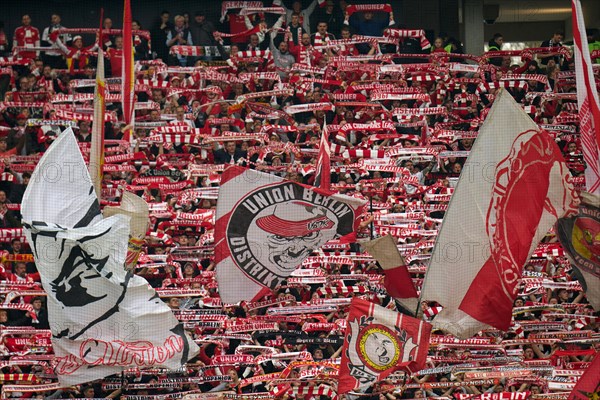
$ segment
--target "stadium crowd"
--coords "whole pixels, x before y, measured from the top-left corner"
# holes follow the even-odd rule
[[[121,108],[122,38],[106,17],[102,44],[92,30],[63,28],[59,14],[52,14],[50,26],[40,31],[26,14],[10,45],[7,33],[0,33],[0,91],[4,100],[0,105],[0,237],[3,243],[0,295],[0,375],[5,397],[163,399],[211,393],[217,398],[252,398],[320,399],[335,398],[336,376],[350,297],[359,296],[393,309],[398,305],[382,290],[382,270],[358,244],[330,243],[312,254],[285,284],[260,301],[221,305],[212,261],[214,222],[220,174],[227,164],[240,164],[309,185],[313,184],[321,134],[331,143],[331,189],[369,200],[369,213],[363,216],[359,240],[390,234],[396,237],[416,287],[420,287],[442,218],[473,143],[499,88],[509,91],[536,123],[555,137],[580,188],[584,185],[572,49],[562,44],[564,34],[558,31],[538,48],[504,52],[501,33],[490,39],[488,54],[465,55],[460,41],[441,33],[430,42],[422,30],[396,26],[391,10],[382,4],[364,10],[341,1],[325,1],[322,8],[315,0],[305,10],[297,0],[289,10],[279,3],[249,13],[224,8],[222,23],[207,20],[203,13],[160,14],[160,23],[147,32],[134,20],[136,118],[130,139]],[[179,371],[129,369],[122,374],[79,387],[33,392],[25,385],[55,383],[45,294],[21,227],[19,206],[36,162],[61,131],[72,126],[85,156],[90,152],[96,61],[99,47],[104,48],[107,81],[106,154],[101,204],[117,205],[122,192],[133,191],[150,204],[151,224],[136,272],[148,280],[201,347],[200,355]],[[508,398],[563,399],[600,348],[598,314],[589,304],[554,233],[550,231],[525,267],[513,311],[514,321],[508,333],[492,329],[463,341],[434,332],[426,369],[410,376],[397,372],[356,399],[459,398],[497,392]],[[431,320],[441,308],[436,303],[422,303],[423,318]],[[589,32],[590,51],[600,49],[598,31]]]

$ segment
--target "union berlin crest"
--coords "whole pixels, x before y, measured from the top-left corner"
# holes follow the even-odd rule
[[[221,296],[226,303],[252,299],[241,296],[245,288],[256,286],[271,289],[281,285],[284,281],[306,257],[328,241],[348,235],[354,231],[357,218],[365,201],[345,196],[338,195],[262,173],[233,166],[225,171],[220,191],[215,234],[217,270]]]

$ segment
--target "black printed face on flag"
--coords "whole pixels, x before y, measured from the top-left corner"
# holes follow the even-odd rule
[[[30,244],[43,285],[48,295],[48,314],[54,352],[54,370],[63,386],[75,385],[118,373],[131,366],[162,365],[170,369],[178,368],[199,350],[186,334],[182,325],[144,279],[131,273],[125,266],[131,227],[139,220],[144,232],[148,209],[142,199],[124,201],[128,196],[122,196],[120,211],[103,218],[87,169],[73,133],[63,132],[38,163],[24,196],[22,208],[25,233]]]
[[[66,231],[58,227],[51,227],[46,224],[33,223],[31,227],[31,240],[34,256],[43,274],[43,281],[48,282],[47,289],[53,294],[49,298],[49,307],[53,309],[68,310],[68,313],[77,317],[68,322],[54,317],[50,323],[54,338],[77,339],[81,337],[92,337],[98,333],[97,325],[119,311],[119,306],[126,294],[128,278],[118,286],[106,280],[112,278],[112,273],[108,272],[107,264],[118,262],[126,250],[126,242],[128,234],[127,223],[112,225],[110,220],[89,228],[89,232],[78,234]]]
[[[106,263],[108,256],[101,259],[93,258],[93,255],[89,254],[79,246],[75,246],[70,250],[67,258],[63,264],[59,274],[52,282],[52,290],[56,295],[57,300],[65,306],[70,307],[80,307],[89,305],[105,299],[108,295],[99,293],[95,295],[97,288],[94,284],[95,279],[101,278],[101,276],[97,271],[102,269]],[[108,231],[102,235],[107,235]]]
[[[31,236],[31,246],[46,288],[53,295],[49,297],[49,307],[67,311],[77,315],[76,323],[67,323],[57,318],[52,318],[51,327],[55,338],[76,339],[85,334],[92,336],[97,333],[96,325],[117,312],[125,294],[127,284],[117,286],[108,284],[105,279],[112,276],[107,265],[113,263],[118,265],[123,249],[123,240],[127,241],[128,235],[127,224],[113,224],[103,221],[98,200],[84,163],[78,162],[76,157],[68,152],[78,151],[66,134],[59,138],[47,162],[41,162],[41,172],[36,173],[28,190],[27,201],[24,201],[24,216],[32,222],[24,222]],[[56,171],[52,176],[48,172],[50,167]],[[62,165],[56,160],[70,160]]]
[[[330,197],[324,196],[304,187],[288,182],[283,182],[259,188],[249,193],[240,200],[233,210],[227,228],[227,241],[234,263],[254,280],[268,287],[272,288],[279,284],[313,251],[324,243],[332,239],[353,232],[354,213],[351,207]]]
[[[217,208],[214,238],[216,273],[220,298],[226,303],[235,303],[243,300],[258,301],[263,293],[283,284],[286,279],[307,256],[332,239],[350,240],[357,224],[357,216],[361,214],[366,201],[289,181],[272,175],[240,167],[234,166],[226,168],[222,176]]]

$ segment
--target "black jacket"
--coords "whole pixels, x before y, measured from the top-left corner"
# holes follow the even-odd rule
[[[214,158],[215,164],[229,164],[231,161],[231,155],[227,153],[224,149],[219,149],[214,152]],[[239,149],[236,149],[233,156],[234,162],[237,162],[241,158],[247,158],[247,152]]]

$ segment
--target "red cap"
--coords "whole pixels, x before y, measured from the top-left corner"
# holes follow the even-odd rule
[[[318,214],[307,210],[307,208],[317,208],[313,205],[307,205],[301,202],[293,202],[292,204],[282,207],[276,208],[273,214],[259,218],[256,223],[259,228],[269,233],[284,237],[302,237],[318,231],[330,229],[334,226],[334,222],[324,213]],[[294,207],[294,205],[299,206],[301,207]]]

